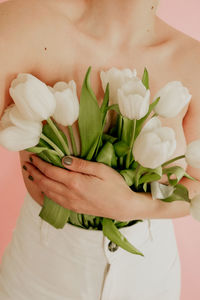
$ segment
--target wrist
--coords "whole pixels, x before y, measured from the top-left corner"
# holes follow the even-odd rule
[[[161,203],[162,201],[158,199],[153,199],[150,193],[139,192],[135,192],[131,190],[131,193],[127,203],[126,215],[125,218],[130,221],[131,220],[148,219],[159,218],[157,217],[159,214],[160,208],[162,205]],[[164,205],[168,204],[169,203],[164,203]]]

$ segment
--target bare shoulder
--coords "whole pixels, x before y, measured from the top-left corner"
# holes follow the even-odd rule
[[[49,16],[52,12],[50,7],[44,4],[46,0],[41,1],[33,0],[11,0],[0,3],[0,63],[1,67],[0,74],[0,118],[3,111],[8,104],[13,102],[8,93],[9,85],[16,75],[21,72],[29,72],[37,68],[37,63],[38,45],[40,44],[42,49],[44,49],[43,42],[46,30],[50,22]]]
[[[33,0],[11,0],[0,3],[0,33],[1,41],[3,41],[3,44],[11,43],[14,47],[18,48],[24,46],[29,46],[29,41],[37,42],[37,36],[44,26],[43,24],[45,24],[51,11],[50,6],[44,6],[45,0],[41,1]]]
[[[180,79],[189,90],[192,96],[187,112],[183,121],[183,125],[186,138],[188,143],[194,140],[200,138],[200,130],[199,132],[200,125],[200,121],[199,117],[200,113],[200,79],[199,81],[200,75],[200,42],[197,40],[181,32],[177,32],[177,45],[176,62],[174,65],[177,69],[180,75]]]
[[[172,71],[176,77],[176,79],[182,81],[184,85],[189,88],[192,95],[194,99],[200,99],[200,87],[199,83],[200,73],[200,41],[174,28],[167,24],[166,27],[170,34],[171,39],[170,41],[173,55],[170,58]]]
[[[197,75],[199,78],[200,72],[200,42],[196,39],[172,27],[168,25],[170,32],[171,30],[171,35],[172,39],[171,39],[174,49],[172,62],[174,67],[173,71],[179,75],[182,79],[185,85],[186,85],[193,90],[193,93],[200,92],[198,80]]]

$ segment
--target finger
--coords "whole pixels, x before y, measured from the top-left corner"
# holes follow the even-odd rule
[[[75,181],[77,178],[77,174],[73,172],[71,172],[65,169],[63,169],[59,167],[51,165],[51,164],[44,161],[35,155],[31,155],[31,160],[33,165],[42,172],[45,176],[58,182],[62,183],[66,185],[72,181]]]
[[[35,167],[31,164],[27,162],[24,164],[27,170],[28,178],[40,187],[40,188],[45,194],[49,191],[51,191],[59,195],[71,194],[68,188],[63,184],[53,180],[49,178],[44,175]]]
[[[97,162],[93,162],[82,159],[72,156],[65,156],[64,158],[63,156],[62,162],[63,166],[68,169],[75,172],[83,173],[88,175],[92,175],[101,178],[99,179],[103,179],[105,176],[105,172],[108,172],[108,166],[107,166],[102,163]]]

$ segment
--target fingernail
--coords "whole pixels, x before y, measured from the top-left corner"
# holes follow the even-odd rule
[[[34,179],[30,174],[28,177],[29,180],[33,181]]]
[[[23,169],[26,170],[27,170],[27,168],[24,164],[23,166]]]
[[[69,156],[67,156],[63,158],[63,164],[67,165],[71,165],[72,163],[72,158]]]
[[[33,160],[31,156],[29,158],[30,162],[33,162]]]

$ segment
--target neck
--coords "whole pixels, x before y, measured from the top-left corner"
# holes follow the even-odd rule
[[[86,9],[83,18],[86,29],[88,31],[97,38],[101,39],[108,40],[114,45],[118,44],[120,40],[122,42],[127,41],[135,43],[141,43],[142,39],[146,43],[153,37],[156,17],[156,11],[159,1],[160,0],[86,0]]]

